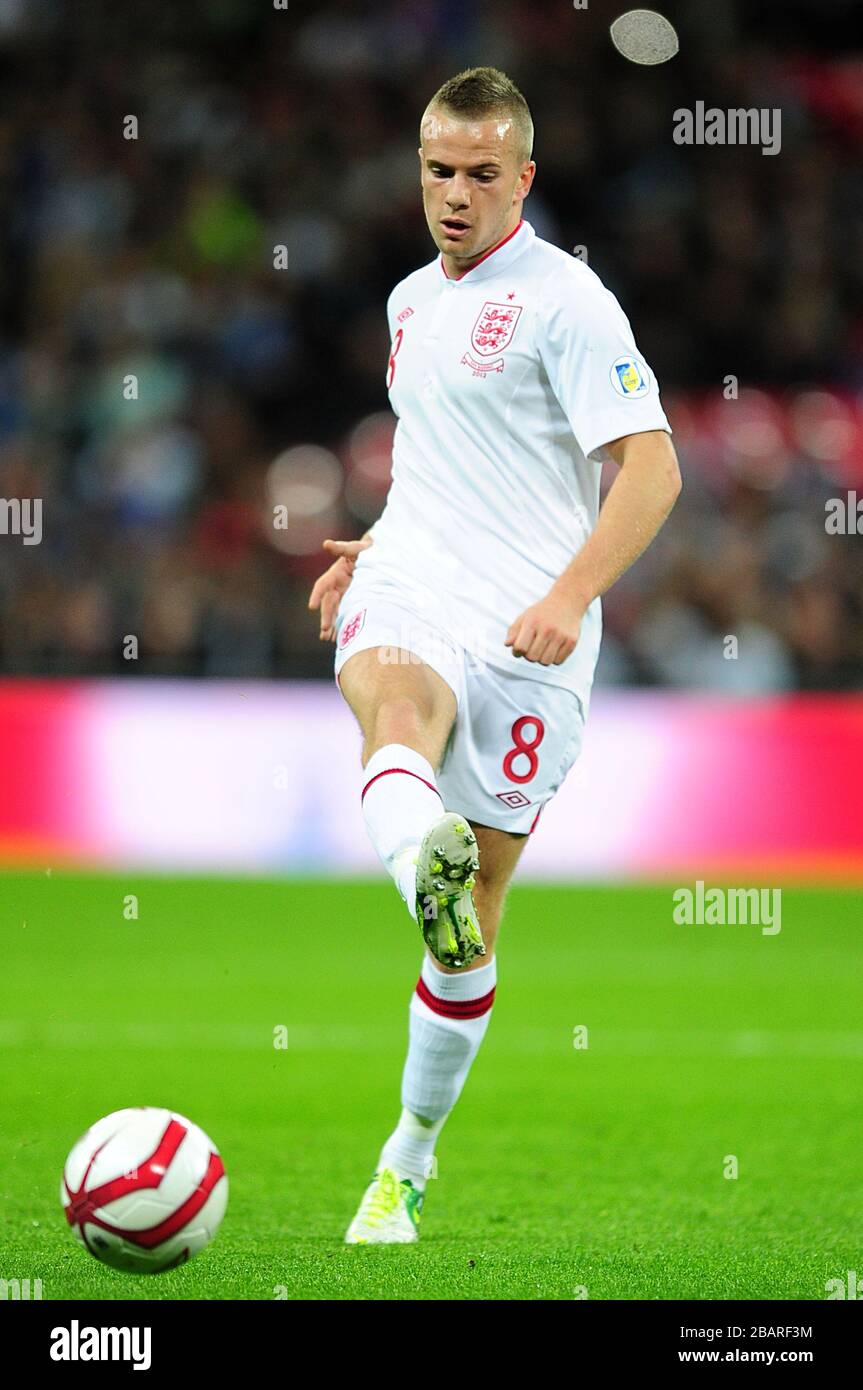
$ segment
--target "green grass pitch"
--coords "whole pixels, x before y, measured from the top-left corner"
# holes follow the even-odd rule
[[[825,1298],[825,1281],[860,1267],[861,897],[849,891],[790,888],[783,893],[782,931],[769,938],[756,927],[675,926],[669,887],[514,887],[500,937],[498,994],[491,1025],[462,1097],[438,1142],[438,1177],[429,1182],[419,1246],[346,1249],[341,1239],[397,1113],[409,998],[420,964],[419,940],[390,884],[62,874],[6,873],[0,886],[0,1063],[4,1101],[0,1143],[0,1278],[41,1278],[45,1299],[274,1299],[475,1299],[626,1299]],[[58,1206],[59,1177],[67,1151],[87,1125],[114,1109],[139,1103],[172,1107],[200,1123],[220,1146],[232,1186],[227,1216],[215,1244],[187,1266],[166,1275],[135,1278],[105,1269],[73,1241]],[[127,894],[138,896],[138,921],[123,917]],[[728,1154],[740,1164],[736,1180],[722,1176]],[[288,1049],[272,1045],[279,1026],[288,1027]],[[588,1048],[572,1046],[580,1026],[588,1028]]]

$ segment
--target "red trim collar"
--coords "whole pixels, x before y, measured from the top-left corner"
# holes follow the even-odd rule
[[[456,282],[464,278],[468,275],[488,258],[505,245],[515,236],[523,224],[525,219],[521,218],[515,228],[497,244],[489,249],[466,271],[461,276],[449,277],[444,264],[442,252],[440,258],[440,265],[446,279]]]

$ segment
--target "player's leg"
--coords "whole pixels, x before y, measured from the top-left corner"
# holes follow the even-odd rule
[[[457,658],[441,649],[436,657],[450,674],[450,682],[411,651],[393,646],[370,646],[350,656],[339,668],[339,687],[360,725],[363,737],[364,781],[361,804],[369,835],[383,863],[394,880],[412,917],[419,923],[428,946],[439,959],[457,967],[483,952],[471,891],[478,862],[475,837],[466,818],[454,810],[448,814],[435,779],[458,709],[453,686],[458,684]],[[416,631],[416,643],[428,641],[428,633]]]
[[[581,711],[573,694],[510,679],[492,671],[475,669],[467,673],[459,717],[437,778],[445,796],[472,808],[471,822],[479,846],[480,868],[473,891],[487,956],[459,971],[447,969],[427,955],[410,1006],[409,1050],[402,1083],[402,1113],[397,1127],[384,1146],[380,1163],[410,1176],[411,1183],[420,1188],[431,1168],[437,1137],[459,1097],[489,1025],[497,982],[496,942],[507,890],[542,804],[553,795],[580,746]],[[528,715],[534,724],[520,740],[531,751],[542,749],[532,760],[526,752],[519,763],[507,756]],[[516,790],[506,771],[514,772],[529,793]],[[514,824],[513,831],[500,827],[501,820]]]
[[[489,1026],[497,979],[497,966],[494,950],[507,889],[529,836],[495,829],[472,822],[480,850],[480,868],[474,894],[487,955],[460,970],[443,966],[427,952],[410,1004],[409,1045],[401,1089],[402,1112],[397,1125],[381,1151],[377,1170],[394,1170],[421,1195],[433,1167],[437,1139],[464,1086]]]
[[[363,810],[372,841],[410,907],[417,906],[417,861],[424,850],[429,870],[459,852],[458,815],[444,816],[444,804],[436,784],[436,776],[458,708],[453,689],[437,672],[398,649],[376,647],[355,653],[339,670],[339,687],[363,731]],[[386,1146],[346,1236],[347,1243],[405,1243],[415,1241],[429,1162],[443,1119],[437,1125],[404,1106],[398,1128],[388,1142],[397,1145],[391,1154]],[[443,1086],[457,1098],[472,1058],[465,1059],[463,1037],[452,1051],[452,1027],[427,1030],[425,1038],[412,1041],[414,1068],[422,1075],[424,1052],[445,1049],[437,1064]],[[475,851],[473,832],[465,819],[464,830],[469,833]],[[477,1019],[483,1033],[488,1020]],[[442,858],[430,857],[439,846]],[[480,1042],[468,1043],[473,1054]],[[472,904],[469,888],[464,896]]]
[[[478,815],[473,832],[480,848],[479,877],[475,886],[488,916],[488,927],[479,919],[492,958],[448,970],[427,954],[409,1007],[409,1046],[402,1084],[402,1110],[397,1126],[384,1144],[374,1178],[347,1233],[348,1242],[391,1243],[416,1240],[419,1213],[438,1135],[459,1097],[489,1024],[496,983],[496,962],[493,951],[507,888],[535,817],[535,808],[519,813],[523,823],[512,832],[491,827]],[[442,767],[450,766],[447,803],[486,808],[496,820],[507,806],[498,799],[499,764],[504,757],[513,716],[505,703],[502,715],[495,677],[481,673],[461,688],[462,704],[443,753]],[[531,806],[527,797],[521,796],[518,807]],[[481,863],[486,850],[489,864]]]
[[[514,833],[483,825],[472,819],[471,824],[477,839],[481,866],[473,893],[488,961],[493,957],[507,892],[516,867],[529,838],[528,832]],[[485,963],[480,959],[467,969],[476,969]]]
[[[434,670],[411,653],[395,647],[378,646],[359,651],[345,662],[339,672],[339,688],[359,723],[363,736],[362,765],[365,770],[374,754],[392,743],[406,746],[423,756],[437,770],[457,711],[457,701],[451,686]]]
[[[361,796],[363,814],[372,843],[399,890],[413,918],[416,911],[416,854],[429,827],[439,821],[445,809],[435,778],[457,711],[457,700],[451,686],[436,671],[401,648],[376,646],[355,653],[339,670],[339,688],[361,727],[363,742],[361,759],[365,774]]]

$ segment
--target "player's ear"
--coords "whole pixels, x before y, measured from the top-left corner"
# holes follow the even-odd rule
[[[528,196],[536,173],[536,165],[533,160],[529,160],[523,167],[521,173],[518,187],[521,191],[522,201]]]

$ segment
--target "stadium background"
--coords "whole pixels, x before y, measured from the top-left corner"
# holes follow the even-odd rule
[[[304,607],[325,534],[356,535],[380,512],[387,486],[392,423],[380,372],[389,349],[383,304],[395,281],[433,256],[417,190],[416,127],[423,94],[480,52],[516,75],[533,107],[539,173],[526,210],[538,233],[565,247],[586,246],[589,262],[620,296],[661,385],[688,475],[673,525],[606,600],[605,680],[757,691],[859,687],[863,670],[863,561],[856,537],[825,537],[823,501],[863,480],[863,420],[860,409],[863,288],[859,65],[792,46],[794,6],[683,5],[680,55],[657,70],[628,65],[609,44],[606,23],[626,6],[593,2],[585,13],[561,3],[297,4],[284,13],[239,0],[142,11],[97,3],[4,6],[2,303],[5,328],[0,369],[1,495],[44,497],[45,535],[40,547],[2,544],[2,670],[9,674],[130,674],[121,636],[140,635],[135,674],[331,678],[331,659]],[[701,92],[717,107],[782,106],[782,151],[671,143],[671,112]],[[716,637],[748,629],[738,662],[723,661]],[[770,10],[782,13],[785,52],[767,47]],[[131,371],[140,377],[139,401],[126,400],[117,384]],[[288,532],[273,530],[272,501],[289,506]],[[722,400],[726,375],[738,377],[742,401]],[[138,139],[122,139],[124,116],[139,118]],[[288,247],[288,270],[272,269],[277,244]]]
[[[317,1296],[569,1297],[584,1273],[569,1251],[592,1246],[591,1297],[822,1296],[823,1275],[850,1267],[852,1133],[859,1099],[859,888],[863,875],[863,540],[825,531],[825,502],[863,487],[863,55],[849,49],[845,1],[662,6],[680,32],[681,52],[662,68],[634,67],[613,50],[607,26],[627,5],[484,0],[265,5],[231,0],[166,7],[9,1],[0,6],[0,498],[43,498],[42,543],[0,534],[0,838],[7,1000],[0,1040],[12,1115],[4,1164],[9,1258],[52,1273],[56,1296],[118,1297],[116,1280],[67,1251],[43,1187],[84,1125],[139,1095],[186,1111],[226,1141],[228,1170],[246,1174],[209,1271],[165,1276],[170,1295],[261,1297],[284,1278],[284,1239],[293,1241],[292,1290]],[[661,384],[684,474],[684,493],[659,540],[605,599],[605,639],[585,753],[527,851],[504,926],[510,1013],[497,1021],[498,1052],[479,1061],[451,1162],[556,1172],[559,1136],[543,1106],[572,1084],[571,1031],[590,1007],[606,1031],[595,1075],[577,1083],[579,1164],[561,1180],[577,1211],[562,1254],[544,1208],[522,1191],[525,1249],[469,1278],[448,1261],[463,1232],[450,1211],[420,1287],[368,1269],[323,1277],[308,1229],[336,1229],[393,1109],[414,943],[363,835],[357,735],[306,603],[327,536],[358,536],[381,511],[389,478],[385,297],[398,278],[432,256],[417,185],[416,124],[425,99],[446,76],[477,61],[503,66],[528,95],[536,126],[537,180],[525,213],[541,236],[585,254],[622,302]],[[782,935],[679,936],[667,886],[713,875],[733,883],[788,886]],[[782,108],[782,150],[673,144],[672,112],[699,100],[716,107]],[[679,1136],[680,1110],[695,1105],[710,1163],[748,1123],[763,1185],[731,1220]],[[260,1036],[291,1015],[291,1084],[261,1074]],[[234,1274],[238,1239],[259,1224],[262,1183],[271,1248],[255,1248],[257,1280]],[[357,942],[389,925],[393,956],[370,967]],[[363,1098],[349,1142],[334,1123],[348,1083]],[[491,1146],[481,1123],[504,1095],[513,1130]],[[360,969],[384,1020],[371,1028],[353,990]],[[663,1164],[639,1166],[644,1131],[666,1138]],[[316,1166],[322,1154],[349,1196],[344,1212]],[[35,1176],[20,1163],[33,1115],[39,1125]],[[591,1186],[610,1149],[630,1164]],[[286,1130],[300,1148],[281,1189]],[[537,921],[555,973],[535,955]],[[271,525],[276,503],[288,507],[288,530]],[[76,1081],[60,1082],[71,1049]]]

